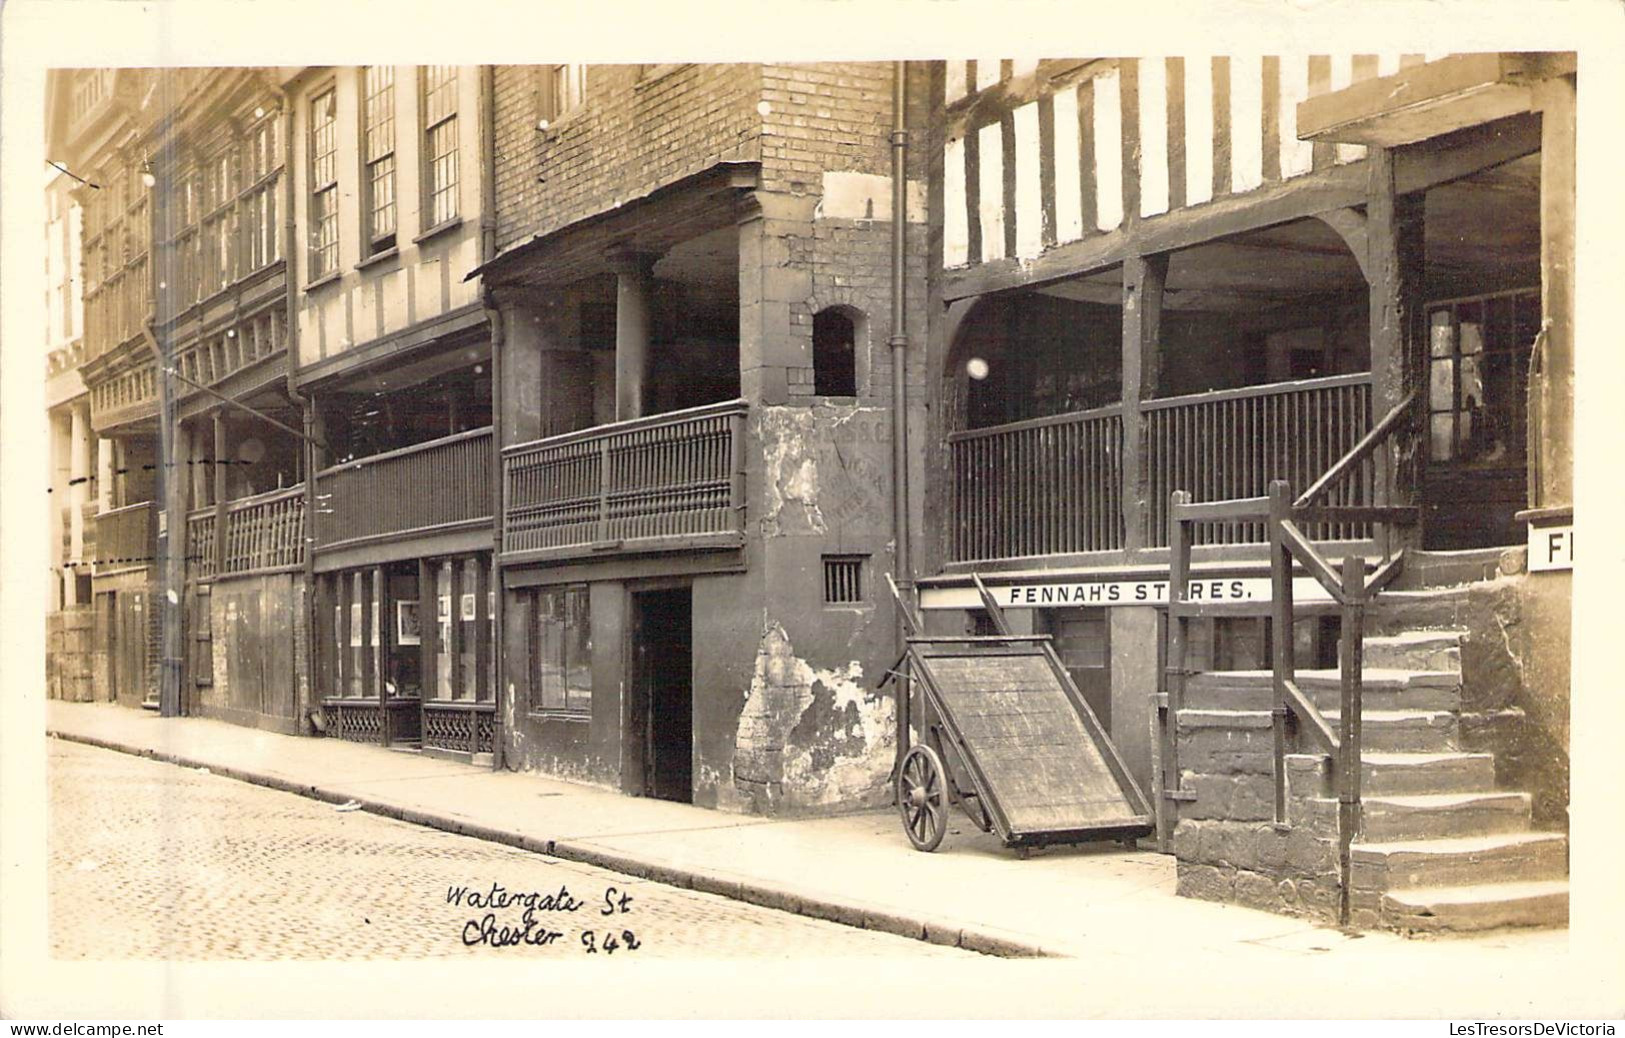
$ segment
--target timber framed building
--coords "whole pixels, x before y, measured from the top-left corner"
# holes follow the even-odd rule
[[[900,736],[893,692],[878,689],[900,649],[889,576],[917,598],[928,634],[989,633],[976,577],[1005,605],[1018,635],[1046,633],[1157,811],[1159,846],[1178,856],[1181,892],[1321,916],[1338,886],[1364,924],[1548,921],[1566,908],[1569,572],[1538,544],[1571,548],[1575,59],[1547,54],[1391,54],[793,64],[84,70],[52,74],[51,155],[77,174],[84,324],[76,387],[59,384],[61,554],[95,558],[89,582],[62,580],[64,610],[89,596],[93,698],[154,702],[164,659],[181,669],[180,713],[430,752],[726,810],[818,813],[886,803]],[[1329,683],[1350,628],[1300,566],[1306,596],[1287,633],[1259,611],[1282,585],[1280,519],[1255,511],[1269,495],[1319,489],[1329,471],[1342,477],[1328,505],[1365,510],[1348,520],[1304,519],[1313,542],[1386,588],[1371,606],[1368,787],[1362,843],[1340,819],[1325,756],[1279,697],[1283,674]],[[160,529],[184,546],[184,636],[162,648]],[[1481,868],[1535,884],[1482,902],[1431,892],[1482,879]],[[173,374],[174,429],[161,430],[162,356]],[[1444,834],[1472,848],[1411,847]]]
[[[1338,666],[1338,618],[1309,608],[1279,657],[1271,621],[1243,600],[1269,596],[1271,547],[1264,521],[1210,522],[1175,531],[1174,491],[1196,502],[1263,501],[1274,479],[1305,492],[1397,407],[1391,438],[1338,485],[1332,505],[1420,507],[1421,526],[1401,532],[1410,559],[1375,633],[1441,649],[1419,668],[1457,667],[1456,696],[1389,700],[1410,709],[1365,722],[1375,749],[1439,750],[1494,768],[1494,783],[1433,788],[1406,757],[1413,791],[1463,799],[1449,809],[1369,801],[1365,812],[1409,813],[1412,834],[1567,828],[1568,574],[1524,572],[1525,522],[1565,523],[1571,515],[1574,58],[1566,55],[1343,55],[946,62],[935,85],[943,116],[933,122],[932,428],[925,494],[946,504],[926,531],[922,603],[938,630],[985,626],[973,573],[1010,607],[1020,633],[1047,632],[1144,788],[1156,791],[1162,845],[1179,855],[1181,891],[1286,911],[1324,913],[1329,884],[1314,843],[1285,847],[1272,836],[1269,674],[1272,658],[1309,670]],[[1371,524],[1314,528],[1316,542],[1378,565],[1394,550]],[[1489,858],[1543,848],[1533,880],[1562,876],[1561,833],[1493,843]],[[1484,919],[1539,918],[1566,907],[1566,887],[1553,885],[1485,913]],[[1189,594],[1219,601],[1182,607],[1177,640],[1168,610],[1170,567],[1194,578]],[[1384,887],[1384,921],[1415,907]],[[1406,740],[1405,725],[1433,725],[1437,741]],[[1386,869],[1388,843],[1367,854]]]

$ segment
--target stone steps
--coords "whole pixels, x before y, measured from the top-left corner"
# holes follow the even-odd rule
[[[1566,877],[1568,854],[1567,837],[1561,833],[1517,832],[1449,838],[1379,843],[1357,842],[1351,846],[1351,867],[1354,889],[1389,892],[1416,887],[1446,887],[1558,879]]]
[[[1494,760],[1492,754],[1459,752],[1433,753],[1362,753],[1361,788],[1364,796],[1442,793],[1488,792],[1494,790]],[[1330,758],[1323,754],[1290,754],[1286,759],[1289,792],[1297,796],[1330,797],[1335,795]]]
[[[1362,751],[1382,753],[1437,753],[1454,752],[1460,750],[1460,727],[1458,714],[1445,710],[1380,710],[1367,708],[1362,713]],[[1322,710],[1334,733],[1340,729],[1340,710]]]
[[[1490,883],[1441,887],[1419,887],[1387,892],[1381,897],[1380,909],[1384,923],[1399,929],[1419,931],[1471,931],[1513,926],[1562,926],[1568,923],[1569,884],[1566,879],[1522,882]]]
[[[1362,706],[1367,715],[1373,710],[1458,711],[1461,698],[1460,671],[1429,671],[1388,668],[1362,669]],[[1187,678],[1183,707],[1194,709],[1269,710],[1273,704],[1273,675],[1269,670],[1247,671],[1201,672]],[[1340,706],[1341,676],[1337,670],[1297,670],[1295,678],[1298,685],[1323,713]]]
[[[1369,844],[1463,837],[1528,831],[1530,827],[1531,796],[1523,792],[1491,792],[1369,796],[1362,796],[1360,838]],[[1288,807],[1296,818],[1322,832],[1336,833],[1338,800],[1318,797],[1300,800]]]
[[[1396,669],[1461,673],[1461,644],[1464,632],[1457,630],[1418,630],[1383,636],[1370,636],[1365,639],[1362,657],[1363,667],[1373,669]]]

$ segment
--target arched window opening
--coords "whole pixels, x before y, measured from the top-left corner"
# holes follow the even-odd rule
[[[856,368],[855,325],[851,318],[838,310],[827,309],[814,314],[813,331],[813,357],[815,394],[821,396],[856,396]]]

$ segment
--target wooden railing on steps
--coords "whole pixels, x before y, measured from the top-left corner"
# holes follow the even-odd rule
[[[1190,798],[1181,791],[1175,734],[1188,676],[1188,622],[1198,617],[1252,615],[1272,618],[1274,823],[1289,829],[1285,756],[1301,728],[1331,758],[1338,798],[1339,923],[1348,925],[1351,844],[1361,825],[1362,663],[1366,611],[1371,600],[1401,572],[1405,551],[1394,551],[1393,528],[1417,525],[1421,511],[1413,506],[1343,506],[1316,504],[1371,459],[1385,475],[1389,468],[1377,450],[1413,417],[1418,395],[1412,392],[1294,500],[1286,480],[1271,481],[1267,496],[1193,504],[1184,489],[1170,494],[1170,591],[1165,688],[1158,701],[1160,731],[1155,768],[1160,791],[1156,802],[1159,844],[1166,852],[1171,838],[1174,803]],[[1194,528],[1202,524],[1263,522],[1268,534],[1271,566],[1271,600],[1266,604],[1211,602],[1189,598],[1191,552]],[[1341,613],[1339,717],[1336,729],[1297,683],[1291,631],[1296,615],[1292,580],[1296,564],[1324,588]],[[1303,531],[1308,524],[1370,524],[1378,528],[1384,558],[1368,578],[1364,557],[1348,554],[1338,569]],[[1392,484],[1380,477],[1379,493]]]

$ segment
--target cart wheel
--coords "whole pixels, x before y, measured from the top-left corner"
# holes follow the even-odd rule
[[[906,752],[897,780],[897,801],[906,833],[917,850],[934,851],[940,844],[946,832],[947,801],[945,768],[938,754],[927,745],[915,745]]]

